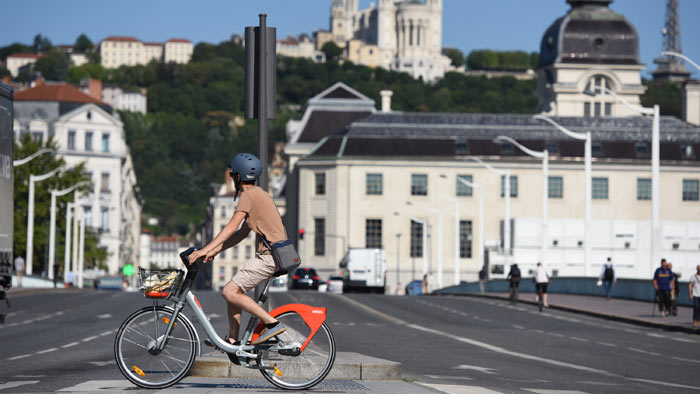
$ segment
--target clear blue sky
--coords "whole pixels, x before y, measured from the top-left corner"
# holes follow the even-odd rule
[[[0,26],[0,47],[15,42],[31,43],[34,36],[39,33],[51,39],[54,44],[72,44],[79,34],[86,33],[94,43],[110,35],[132,35],[144,41],[163,41],[175,37],[187,38],[196,43],[202,41],[216,43],[228,39],[232,33],[243,34],[244,26],[257,25],[257,13],[268,13],[268,25],[277,27],[279,37],[328,28],[331,0],[205,0],[196,2],[189,0],[123,0],[115,1],[69,0],[62,1],[22,0],[3,3],[3,9],[6,16]],[[538,51],[542,33],[556,18],[565,14],[569,7],[565,0],[444,0],[443,31],[443,46],[456,47],[467,53],[474,49],[486,49]],[[666,0],[615,0],[610,7],[627,17],[636,27],[640,36],[640,55],[648,70],[655,68],[653,60],[661,50],[661,30],[663,26]],[[700,0],[680,0],[683,52],[700,64]],[[370,5],[370,0],[360,0],[360,8]],[[700,71],[693,76],[700,78]]]

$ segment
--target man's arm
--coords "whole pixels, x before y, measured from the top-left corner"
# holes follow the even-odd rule
[[[251,230],[248,225],[244,222],[239,230],[231,237],[225,241],[224,241],[222,245],[221,250],[225,250],[230,248],[236,245],[246,239]]]
[[[192,253],[189,258],[190,264],[205,255],[205,262],[211,261],[223,248],[222,248],[225,241],[234,236],[238,228],[246,217],[246,213],[241,211],[237,211],[228,223],[210,243],[203,248]]]

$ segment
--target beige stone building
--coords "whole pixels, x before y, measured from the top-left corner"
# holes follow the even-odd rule
[[[32,64],[36,62],[42,55],[37,53],[16,53],[8,56],[6,60],[6,67],[12,76],[13,77],[17,77],[19,73],[20,68],[28,64]]]
[[[174,38],[167,41],[163,44],[163,62],[166,63],[172,62],[182,64],[188,63],[192,56],[193,50],[193,46],[192,42],[186,39],[178,38]]]
[[[684,84],[683,93],[683,119],[689,123],[700,126],[700,81],[688,81]]]
[[[106,68],[116,68],[123,65],[131,66],[136,65],[144,65],[153,60],[165,62],[188,63],[192,55],[193,47],[192,43],[188,40],[184,39],[171,39],[163,43],[143,42],[136,38],[128,36],[110,36],[101,41],[99,48],[101,57],[101,64]]]

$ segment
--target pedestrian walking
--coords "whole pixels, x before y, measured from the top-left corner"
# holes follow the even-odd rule
[[[14,262],[16,275],[17,277],[17,281],[18,287],[22,288],[22,278],[24,274],[25,270],[25,261],[20,254],[15,258]]]
[[[700,327],[700,265],[697,265],[696,270],[698,271],[689,279],[689,296],[693,303],[693,323],[694,327]]]
[[[484,294],[485,290],[484,286],[487,279],[487,273],[485,268],[482,268],[479,272],[479,283],[480,293],[483,294]]]
[[[678,284],[679,276],[680,278],[680,273],[673,272],[672,263],[670,260],[667,264],[669,269],[672,273],[673,277],[672,282],[673,280],[673,289],[671,293],[671,303],[670,312],[673,316],[677,316],[678,310],[678,300],[680,293],[680,288]]]
[[[548,307],[547,289],[550,278],[545,269],[542,265],[542,263],[538,262],[533,279],[535,280],[536,288],[536,292],[535,301],[538,302],[539,300],[537,295],[542,294],[543,303],[545,307]]]
[[[616,277],[614,267],[610,257],[608,257],[606,263],[603,264],[599,277],[599,281],[601,281],[604,286],[605,292],[608,300],[611,300],[612,287],[615,282],[616,284]]]
[[[661,267],[657,268],[654,275],[653,280],[654,289],[655,289],[658,302],[658,307],[662,317],[668,316],[671,304],[671,293],[674,289],[673,284],[673,274],[669,267],[665,258],[661,260]]]

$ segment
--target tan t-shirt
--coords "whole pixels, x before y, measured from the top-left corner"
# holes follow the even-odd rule
[[[236,208],[236,212],[242,212],[246,213],[246,223],[256,234],[265,236],[268,241],[272,244],[288,239],[279,213],[270,195],[257,185],[248,189],[241,194],[239,202]],[[256,248],[260,252],[268,250],[261,241]]]

